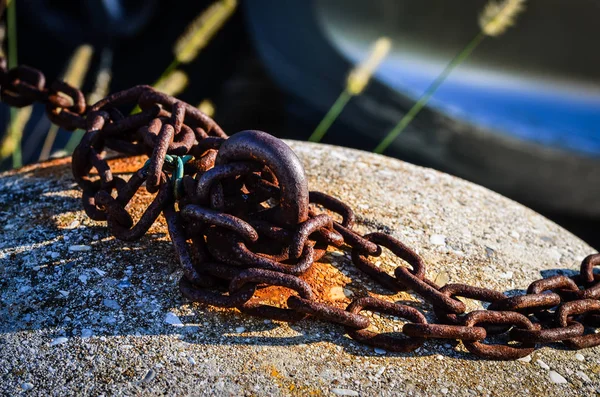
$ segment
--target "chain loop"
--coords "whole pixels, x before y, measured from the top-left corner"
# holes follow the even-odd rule
[[[561,305],[556,312],[556,317],[558,324],[562,327],[567,327],[569,323],[569,316],[577,315],[587,313],[600,312],[600,301],[588,299],[583,300],[568,302]],[[577,349],[588,348],[600,345],[600,334],[596,333],[578,336],[569,339],[563,340],[563,343],[570,348]]]
[[[462,341],[467,350],[485,358],[499,360],[513,360],[524,357],[532,353],[534,349],[534,343],[528,342],[521,343],[521,346],[497,345],[488,345],[478,341]],[[480,323],[492,324],[513,325],[530,331],[537,330],[529,319],[523,315],[515,312],[505,311],[479,311],[470,312],[465,318],[464,325],[471,328]]]
[[[363,343],[395,352],[410,352],[415,350],[423,344],[425,340],[423,337],[416,337],[410,336],[401,339],[392,335],[375,333],[366,329],[356,329],[347,327],[346,331],[350,337]],[[369,310],[394,316],[407,319],[414,323],[423,324],[427,324],[427,320],[418,310],[408,306],[384,301],[371,297],[355,299],[346,310],[350,313],[357,314],[364,310]]]

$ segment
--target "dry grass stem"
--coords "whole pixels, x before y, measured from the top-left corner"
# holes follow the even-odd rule
[[[196,18],[192,22],[176,42],[173,51],[178,62],[184,63],[188,63],[195,59],[198,54],[210,41],[234,12],[237,6],[237,0],[222,0],[214,3]]]
[[[184,91],[189,82],[189,79],[186,73],[180,70],[175,70],[167,76],[159,81],[154,87],[157,90],[165,93],[172,96],[175,96]]]
[[[517,15],[524,11],[525,7],[525,0],[505,0],[500,2],[496,1],[490,1],[484,9],[479,18],[479,24],[482,31],[485,35],[497,37],[505,32],[509,27],[514,25],[516,20]]]
[[[205,99],[198,105],[198,109],[210,117],[213,117],[215,113],[215,109],[214,105],[211,100]]]
[[[391,48],[391,40],[386,37],[380,37],[374,44],[371,52],[368,58],[366,59],[350,72],[349,77],[348,75],[346,90],[352,95],[360,95],[367,85],[371,77],[378,67],[388,54]]]
[[[88,96],[88,103],[94,104],[108,95],[112,78],[113,51],[109,48],[106,48],[102,51],[99,69],[92,92]]]

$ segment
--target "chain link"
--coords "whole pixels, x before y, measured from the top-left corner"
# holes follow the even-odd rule
[[[85,129],[85,134],[72,155],[72,175],[82,191],[82,205],[87,215],[94,220],[107,222],[108,229],[116,238],[127,241],[141,239],[162,212],[183,272],[179,285],[181,293],[191,301],[221,307],[234,308],[251,315],[292,322],[311,317],[345,327],[349,336],[360,342],[392,351],[408,352],[416,349],[428,339],[459,339],[468,351],[485,358],[497,360],[513,360],[531,353],[536,344],[563,342],[568,348],[579,349],[600,345],[600,334],[592,333],[588,327],[597,326],[600,312],[600,276],[593,273],[593,268],[600,265],[600,254],[591,255],[583,260],[578,277],[555,276],[533,282],[524,295],[509,297],[498,291],[462,284],[451,284],[440,287],[426,278],[426,264],[417,253],[397,239],[382,233],[360,234],[353,230],[355,215],[348,205],[324,193],[309,190],[302,165],[290,148],[280,140],[264,132],[244,131],[229,138],[212,119],[194,107],[146,86],[138,86],[113,94],[88,107],[81,91],[59,80],[46,87],[46,79],[40,71],[24,65],[7,71],[5,61],[0,57],[0,99],[8,105],[20,107],[42,102],[51,121],[68,130]],[[369,296],[357,298],[344,309],[323,299],[309,285],[313,264],[326,254],[328,246],[349,248],[354,266],[391,291],[409,290],[419,295],[434,309],[436,322],[431,324],[418,309]],[[128,181],[113,175],[105,156],[107,148],[125,155],[146,155],[150,158]],[[365,309],[407,320],[399,335],[372,331],[370,319],[361,313]],[[368,257],[381,257],[383,246],[411,267],[398,266],[391,275],[372,263]],[[137,221],[128,213],[132,200],[143,186],[155,197]],[[487,309],[468,313],[459,296],[489,303]],[[277,306],[263,292],[266,287],[274,287],[287,298]],[[492,334],[502,334],[506,343],[491,345],[483,342]],[[124,117],[122,110],[139,106],[141,112]]]

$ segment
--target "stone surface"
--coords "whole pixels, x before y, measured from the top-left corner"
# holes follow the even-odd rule
[[[352,342],[338,326],[312,321],[287,324],[244,316],[235,310],[223,310],[185,302],[176,287],[180,274],[162,217],[137,243],[113,240],[100,222],[90,221],[81,210],[80,194],[71,177],[67,158],[0,175],[0,395],[18,394],[169,395],[481,395],[485,396],[544,395],[592,395],[600,391],[600,348],[584,350],[585,362],[558,344],[536,350],[529,361],[499,362],[477,359],[455,342],[429,342],[412,354],[395,354]],[[594,250],[579,239],[532,211],[483,188],[437,172],[368,153],[322,145],[289,142],[306,166],[310,187],[337,196],[356,208],[359,232],[386,231],[416,249],[428,263],[427,276],[435,279],[440,273],[452,283],[459,281],[515,293],[542,276],[575,272],[581,259]],[[317,295],[326,298],[333,288],[343,287],[343,293],[336,293],[336,305],[343,308],[354,297],[369,294],[418,307],[431,319],[428,306],[408,293],[390,295],[353,268],[347,252],[332,251],[312,270],[310,282]],[[116,172],[130,173],[143,164],[142,158],[112,161]],[[140,191],[134,213],[138,218],[151,195]],[[400,329],[401,323],[375,318],[373,323],[381,329]],[[380,267],[389,270],[400,263],[386,254],[378,260]],[[566,380],[556,384],[538,359]],[[469,301],[470,310],[478,307]]]

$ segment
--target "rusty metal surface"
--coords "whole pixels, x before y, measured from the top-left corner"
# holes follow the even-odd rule
[[[8,71],[3,65],[0,69],[1,100],[18,108],[37,102],[45,103],[49,119],[67,129],[85,129],[85,133],[72,158],[73,177],[82,191],[82,205],[89,218],[106,222],[111,233],[120,240],[137,240],[145,234],[161,214],[166,218],[170,237],[184,274],[179,284],[181,293],[191,301],[222,307],[235,308],[247,314],[291,322],[313,317],[342,326],[352,339],[391,351],[409,352],[421,346],[426,339],[459,339],[469,351],[487,359],[502,360],[516,359],[531,353],[536,344],[562,342],[569,348],[578,349],[600,345],[600,334],[591,333],[589,327],[597,326],[600,310],[600,277],[592,272],[600,263],[600,254],[590,255],[582,261],[580,276],[555,276],[532,283],[524,295],[508,296],[501,292],[462,284],[451,284],[441,287],[425,277],[427,264],[416,252],[397,239],[380,232],[362,235],[353,230],[355,215],[350,207],[336,198],[309,189],[302,165],[291,149],[279,139],[261,131],[243,131],[229,138],[212,119],[190,105],[143,85],[113,94],[91,106],[86,105],[82,92],[63,82],[55,82],[46,87],[44,74],[24,65]],[[431,325],[417,308],[372,297],[359,297],[344,309],[337,307],[311,289],[307,281],[314,263],[324,255],[329,245],[351,251],[355,266],[391,291],[409,290],[420,296],[435,311],[437,323]],[[114,173],[105,157],[107,147],[124,155],[145,154],[148,158],[127,181]],[[369,310],[407,320],[399,334],[370,331],[369,319],[359,313],[363,310]],[[399,266],[390,274],[368,259],[382,255],[383,246],[411,267]],[[155,197],[136,222],[130,214],[136,196],[145,190]],[[464,297],[490,303],[487,309],[467,313],[467,306],[455,297]],[[276,287],[286,298],[276,307],[260,291]],[[492,334],[504,336],[505,344],[491,345],[483,342]],[[140,106],[141,112],[126,116],[122,109]]]

